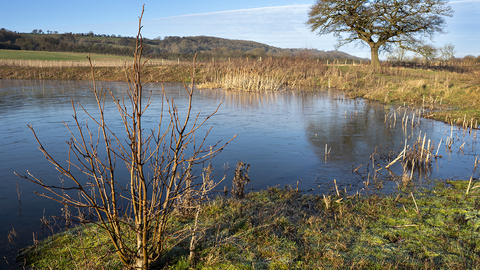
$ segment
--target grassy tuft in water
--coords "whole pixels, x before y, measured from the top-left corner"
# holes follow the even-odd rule
[[[325,196],[331,202],[326,206],[324,196],[307,195],[295,190],[274,188],[248,194],[244,199],[218,197],[204,205],[199,219],[202,229],[193,260],[189,261],[189,237],[173,248],[152,269],[308,269],[331,268],[383,269],[390,268],[415,269],[476,269],[480,263],[480,193],[476,183],[471,183],[469,188],[469,181],[439,182],[435,187],[416,193],[405,192],[389,195],[373,194],[349,197],[345,194]],[[20,258],[26,265],[35,269],[62,269],[69,268],[90,269],[97,268],[120,269],[121,265],[97,228],[88,226],[77,228],[54,236],[23,252]],[[184,229],[193,226],[194,217],[177,216],[172,229]]]

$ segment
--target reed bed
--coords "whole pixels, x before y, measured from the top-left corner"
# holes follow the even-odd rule
[[[268,74],[267,75],[263,75],[256,70],[236,69],[228,72],[222,76],[219,76],[210,82],[205,82],[196,86],[201,89],[208,88],[221,88],[227,90],[235,90],[251,92],[254,91],[277,91],[284,87],[285,76]]]
[[[233,89],[249,91],[262,91],[262,89],[269,91],[275,91],[281,88],[296,88],[300,86],[305,87],[313,87],[318,85],[317,77],[324,75],[327,69],[325,62],[307,58],[289,58],[270,58],[253,60],[248,58],[222,62],[207,62],[202,65],[201,70],[202,75],[200,87],[207,88],[216,88],[220,87],[228,89]]]

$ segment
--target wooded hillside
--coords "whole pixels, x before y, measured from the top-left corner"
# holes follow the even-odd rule
[[[162,38],[144,39],[145,50],[144,56],[155,58],[170,59],[178,59],[191,58],[194,53],[198,53],[198,58],[225,57],[250,57],[255,58],[267,56],[295,56],[300,55],[323,59],[361,59],[339,51],[322,51],[314,49],[283,49],[252,41],[226,39],[206,36],[183,37],[175,36],[167,36]],[[73,52],[124,55],[131,55],[135,42],[134,37],[124,37],[112,35],[97,35],[93,33],[66,33],[60,34],[49,31],[45,32],[36,29],[29,33],[18,33],[1,28],[0,33],[0,49]]]

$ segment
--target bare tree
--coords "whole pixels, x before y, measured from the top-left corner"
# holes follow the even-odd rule
[[[437,50],[434,46],[430,45],[427,44],[427,45],[420,46],[416,48],[415,47],[415,52],[418,54],[423,57],[423,62],[429,61],[435,59],[435,58],[437,55]]]
[[[387,59],[391,61],[397,61],[401,62],[405,61],[407,57],[406,55],[407,51],[403,48],[399,47],[395,48],[392,52],[391,51]]]
[[[76,207],[87,211],[92,209],[95,214],[94,222],[107,233],[121,261],[130,268],[139,269],[147,269],[150,261],[158,259],[166,252],[166,241],[176,236],[166,231],[176,203],[186,194],[190,194],[195,185],[191,185],[191,166],[208,161],[219,153],[231,140],[226,143],[218,142],[211,146],[206,146],[206,139],[212,128],[209,128],[202,140],[195,139],[195,134],[218,109],[202,120],[191,115],[194,88],[195,58],[193,62],[190,88],[185,85],[185,90],[188,94],[188,105],[185,113],[180,112],[174,101],[166,96],[164,88],[159,124],[148,133],[142,125],[142,115],[152,102],[151,93],[147,97],[144,93],[141,69],[148,60],[142,60],[143,40],[140,32],[144,9],[139,19],[139,28],[136,40],[133,65],[126,70],[128,85],[125,97],[117,98],[107,89],[96,87],[92,65],[93,86],[92,90],[98,105],[98,116],[94,116],[79,105],[96,128],[91,129],[87,124],[82,125],[72,100],[75,124],[73,128],[65,124],[71,134],[69,145],[69,157],[65,165],[56,160],[43,146],[32,126],[29,126],[38,142],[40,150],[62,175],[64,179],[62,186],[50,186],[31,174],[20,176],[39,185],[51,193],[41,195],[59,202],[66,206]],[[112,131],[105,121],[105,107],[107,96],[111,96],[119,111],[126,133],[126,140]],[[118,174],[116,168],[118,160],[126,165],[128,176]],[[83,221],[83,215],[79,214],[76,221]],[[198,193],[205,194],[205,184]],[[78,196],[73,196],[72,191],[78,192]],[[168,110],[164,110],[164,105],[168,106]],[[163,111],[169,112],[165,117]]]
[[[317,0],[316,4],[310,7],[308,24],[312,31],[321,35],[333,33],[338,39],[337,48],[352,42],[362,41],[370,46],[372,65],[379,66],[379,50],[386,49],[393,45],[399,45],[410,50],[422,45],[424,37],[433,38],[437,33],[442,33],[446,24],[444,16],[452,16],[453,12],[447,1],[439,0]]]
[[[449,61],[453,59],[455,54],[455,49],[454,45],[450,43],[451,44],[446,44],[438,49],[439,51],[439,58],[440,60],[445,62]]]

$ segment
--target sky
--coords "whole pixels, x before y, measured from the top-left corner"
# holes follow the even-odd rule
[[[99,0],[68,1],[62,0],[45,1],[31,0],[0,0],[1,13],[0,20],[0,28],[21,32],[30,32],[34,29],[76,33],[89,33],[128,36],[136,36],[138,28],[138,18],[141,13],[142,5],[145,4],[142,33],[144,37],[151,39],[168,36],[211,36],[223,38],[254,41],[281,48],[307,48],[328,51],[335,50],[336,38],[331,35],[320,36],[310,31],[306,24],[309,8],[316,0],[301,2],[285,0],[263,0],[226,1],[222,0],[209,1],[165,0],[131,0],[127,1]],[[440,47],[446,44],[454,44],[457,58],[469,55],[480,56],[480,0],[458,0],[448,2],[454,11],[453,17],[447,19],[447,33],[436,36],[433,41],[433,46]],[[350,45],[339,48],[339,50],[359,57],[370,58],[369,47]]]

